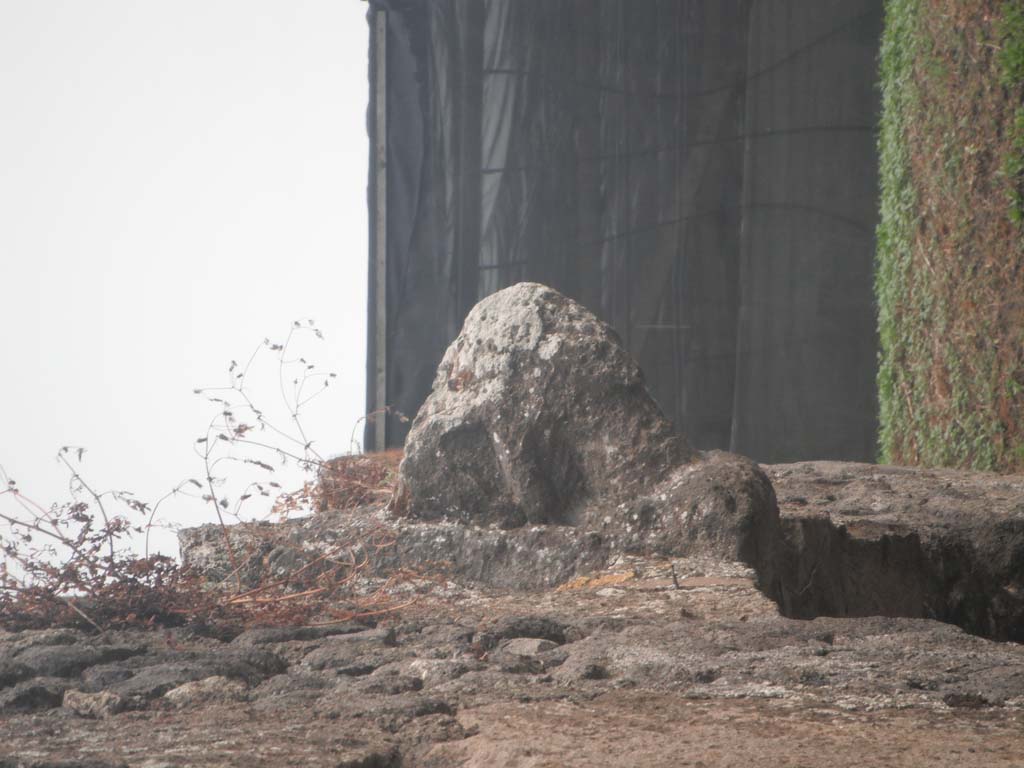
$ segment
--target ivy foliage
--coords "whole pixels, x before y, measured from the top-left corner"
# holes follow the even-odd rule
[[[879,132],[881,207],[877,239],[876,286],[881,347],[878,380],[880,403],[880,459],[888,462],[1008,471],[1024,469],[1024,204],[1024,106],[1024,0],[888,0],[880,64],[882,114]]]

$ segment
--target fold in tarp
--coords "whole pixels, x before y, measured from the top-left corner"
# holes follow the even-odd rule
[[[409,426],[398,414],[413,415],[429,391],[437,364],[468,310],[483,296],[523,279],[546,283],[582,302],[615,327],[643,368],[660,406],[698,448],[729,448],[763,461],[823,458],[871,460],[876,450],[875,327],[872,279],[877,196],[875,130],[877,117],[876,66],[883,0],[370,0],[370,22],[386,14],[386,46],[382,51],[371,34],[371,83],[383,66],[387,135],[378,136],[376,90],[369,111],[371,140],[386,139],[387,169],[371,168],[371,254],[377,253],[376,217],[386,215],[386,254],[371,263],[371,286],[385,260],[386,300],[379,308],[371,289],[368,412],[388,405],[387,445],[400,445]],[[374,190],[382,172],[387,174],[386,211],[379,211]]]

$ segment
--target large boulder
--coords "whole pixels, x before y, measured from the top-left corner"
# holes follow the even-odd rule
[[[672,468],[695,458],[693,453],[659,409],[646,388],[642,372],[622,346],[616,333],[581,305],[542,284],[520,283],[487,297],[470,311],[460,335],[450,346],[440,364],[432,392],[419,411],[406,442],[397,505],[399,511],[419,519],[448,518],[511,529],[526,524],[577,524],[582,510],[595,499],[609,502],[634,496],[660,482]]]
[[[766,593],[776,595],[781,590],[776,567],[781,531],[778,508],[770,481],[755,463],[730,453],[693,451],[663,415],[648,392],[639,368],[624,350],[615,332],[578,304],[545,286],[527,283],[510,287],[483,300],[469,314],[461,333],[444,355],[430,396],[419,411],[407,440],[394,496],[386,503],[364,493],[366,478],[378,477],[369,465],[390,459],[373,455],[328,465],[339,480],[326,488],[325,510],[272,531],[240,526],[233,531],[234,551],[248,554],[238,577],[247,585],[268,569],[277,577],[338,545],[367,545],[369,567],[379,576],[398,571],[443,571],[461,582],[517,589],[555,586],[629,556],[696,556],[743,562],[755,569]],[[221,528],[210,526],[181,533],[183,561],[218,578],[235,570]]]
[[[664,416],[646,388],[641,371],[622,346],[616,333],[579,304],[543,285],[523,282],[485,298],[469,313],[460,336],[449,347],[439,367],[433,390],[418,414],[407,439],[393,510],[419,521],[446,520],[488,528],[515,529],[525,526],[576,528],[578,540],[567,549],[572,565],[559,572],[585,569],[587,562],[613,558],[618,553],[703,554],[745,562],[757,568],[767,590],[774,589],[774,562],[780,528],[777,505],[771,485],[757,465],[736,455],[694,452]],[[480,571],[500,571],[503,560],[537,545],[509,535]],[[555,547],[543,558],[548,565],[566,560],[549,554]]]

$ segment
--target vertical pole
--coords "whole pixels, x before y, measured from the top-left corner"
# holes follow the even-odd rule
[[[387,406],[387,167],[387,14],[385,10],[376,11],[374,22],[375,46],[375,145],[374,149],[376,198],[375,203],[375,290],[375,408],[378,412],[374,417],[374,450],[386,450],[387,414],[383,409]]]
[[[732,418],[730,433],[729,451],[736,452],[747,449],[749,443],[747,401],[744,397],[742,376],[751,336],[745,330],[751,321],[750,314],[750,286],[746,284],[750,280],[751,268],[750,218],[753,208],[754,183],[753,178],[753,141],[751,136],[755,103],[750,91],[758,85],[751,77],[755,70],[754,32],[757,21],[756,0],[740,4],[745,13],[740,17],[746,24],[746,64],[743,81],[743,111],[741,135],[745,136],[742,148],[742,158],[738,274],[738,289]]]
[[[458,119],[459,143],[457,189],[458,220],[456,234],[457,281],[456,286],[457,317],[454,330],[457,334],[466,316],[479,299],[480,270],[482,173],[482,97],[484,56],[483,33],[488,4],[481,2],[462,3],[464,28],[460,35],[459,64]]]

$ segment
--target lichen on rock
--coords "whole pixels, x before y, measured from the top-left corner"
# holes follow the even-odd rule
[[[779,516],[771,486],[755,463],[724,453],[702,454],[693,450],[661,411],[646,386],[642,372],[613,330],[577,302],[540,283],[521,283],[490,295],[475,306],[441,361],[432,391],[420,410],[407,438],[394,511],[417,521],[448,521],[505,530],[541,525],[570,528],[600,538],[599,549],[613,552],[703,553],[742,560],[769,572]]]
[[[433,390],[420,410],[408,438],[401,473],[400,499],[405,514],[421,519],[452,518],[511,529],[525,524],[576,524],[585,503],[597,497],[620,498],[657,483],[671,467],[692,460],[694,453],[663,415],[646,388],[642,372],[622,346],[615,332],[582,306],[550,288],[534,283],[521,283],[487,297],[471,311],[458,338],[451,344],[439,366]]]

